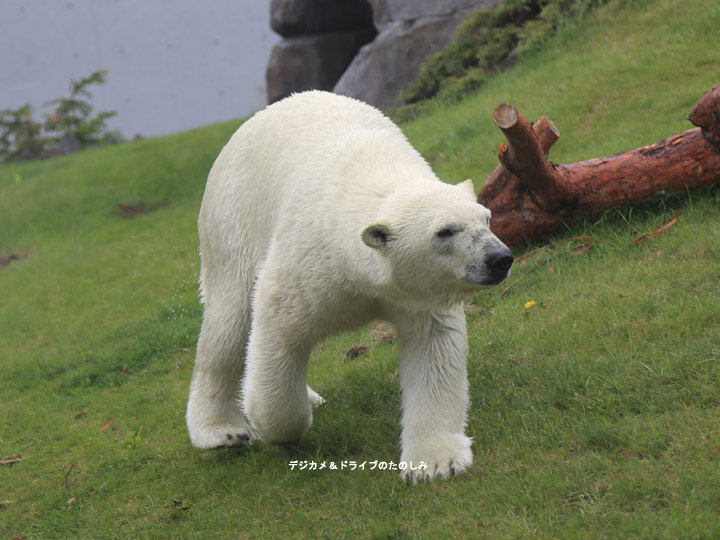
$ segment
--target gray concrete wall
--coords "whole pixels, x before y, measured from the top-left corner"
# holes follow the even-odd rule
[[[169,133],[243,116],[262,108],[265,103],[264,72],[272,46],[280,39],[269,29],[269,0],[0,0],[0,108],[16,108],[30,101],[38,110],[44,101],[67,95],[69,79],[83,77],[98,69],[109,69],[108,83],[95,88],[92,100],[98,110],[115,110],[119,114],[108,123],[129,138],[138,133],[147,136]]]

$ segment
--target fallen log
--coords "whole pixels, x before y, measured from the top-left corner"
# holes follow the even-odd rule
[[[493,113],[493,122],[501,129],[507,141],[498,148],[499,165],[488,178],[478,195],[478,202],[492,211],[491,230],[508,245],[536,239],[561,228],[570,221],[661,194],[720,182],[720,83],[699,101],[688,118],[697,127],[650,145],[627,152],[570,164],[554,164],[547,159],[547,153],[560,136],[557,127],[544,116],[534,126],[511,104],[500,104]]]

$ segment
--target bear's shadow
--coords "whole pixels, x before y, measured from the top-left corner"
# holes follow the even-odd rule
[[[353,369],[335,384],[315,388],[326,400],[325,404],[314,408],[312,426],[300,440],[282,445],[267,445],[256,442],[250,449],[251,453],[267,451],[281,455],[290,460],[321,460],[334,461],[343,460],[370,461],[375,460],[398,461],[400,452],[400,394],[398,382],[393,378],[392,371],[376,369],[371,372]],[[216,459],[220,461],[248,456],[248,447],[232,447],[216,454]]]
[[[398,382],[393,379],[392,372],[384,370],[365,371],[353,369],[337,383],[328,387],[323,387],[316,389],[326,400],[325,404],[315,408],[313,424],[302,439],[284,447],[288,455],[294,457],[319,456],[329,459],[363,458],[389,460],[399,454],[400,420],[400,394]]]

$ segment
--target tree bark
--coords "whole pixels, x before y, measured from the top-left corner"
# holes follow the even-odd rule
[[[698,102],[689,116],[688,120],[702,129],[703,135],[710,144],[714,146],[716,150],[720,151],[720,82],[704,95],[702,99]]]
[[[493,121],[503,132],[508,142],[497,149],[501,165],[489,176],[477,200],[492,211],[491,230],[508,245],[536,239],[560,228],[567,222],[660,194],[720,182],[720,83],[699,100],[688,119],[700,128],[689,130],[659,142],[627,152],[570,164],[558,165],[548,161],[547,154],[559,137],[559,132],[553,123],[544,116],[533,127],[514,106],[506,103],[498,106],[493,113]]]

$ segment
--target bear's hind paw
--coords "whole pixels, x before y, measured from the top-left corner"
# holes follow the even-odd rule
[[[254,439],[248,426],[219,425],[221,426],[210,426],[202,429],[191,436],[192,443],[196,448],[207,449],[236,446],[246,446],[251,445]]]
[[[326,403],[326,400],[311,388],[307,386],[308,397],[313,407],[317,407],[322,405]]]

